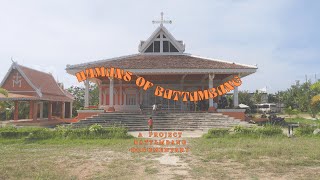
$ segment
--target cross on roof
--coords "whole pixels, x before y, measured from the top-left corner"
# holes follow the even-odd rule
[[[161,12],[161,19],[159,20],[153,20],[152,23],[154,24],[159,23],[161,27],[162,26],[163,26],[164,23],[170,24],[173,22],[170,20],[164,20],[163,18],[163,14],[165,13]]]

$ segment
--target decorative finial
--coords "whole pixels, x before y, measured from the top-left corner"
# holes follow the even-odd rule
[[[160,26],[163,26],[164,23],[171,24],[172,24],[172,21],[170,20],[164,20],[163,16],[164,14],[165,13],[161,12],[161,19],[156,21],[157,20],[153,20],[152,23],[154,24],[158,24],[159,22]]]

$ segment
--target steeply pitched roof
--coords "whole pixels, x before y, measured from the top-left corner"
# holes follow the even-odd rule
[[[142,53],[143,53],[157,37],[158,36],[163,35],[167,38],[162,40],[164,40],[168,41],[173,44],[177,48],[180,53],[183,53],[185,50],[185,46],[183,42],[184,41],[179,41],[175,39],[173,35],[163,26],[159,26],[146,41],[141,41],[139,47],[139,52]]]
[[[29,79],[34,86],[41,91],[41,93],[64,96],[65,95],[63,91],[59,86],[52,75],[51,74],[40,71],[33,69],[20,65],[18,65],[20,68],[25,74]]]
[[[9,75],[13,69],[16,69],[21,75],[35,91],[37,95],[35,98],[42,100],[61,101],[71,101],[73,100],[73,96],[69,93],[68,93],[58,85],[54,78],[51,74],[40,71],[27,67],[20,65],[15,62],[14,61],[5,78],[3,80],[1,84],[2,87],[3,85],[9,76]],[[18,94],[30,94],[30,92],[28,92],[24,93],[24,92],[20,90]]]

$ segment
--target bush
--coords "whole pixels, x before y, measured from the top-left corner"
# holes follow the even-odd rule
[[[96,124],[87,128],[71,129],[70,127],[58,126],[54,129],[42,128],[30,128],[28,127],[18,128],[10,126],[11,127],[0,128],[0,138],[26,138],[26,140],[35,140],[52,139],[56,138],[65,139],[100,139],[123,138],[131,138],[132,136],[127,134],[127,129],[122,127],[110,127],[104,128],[101,126]]]
[[[95,125],[91,125],[89,128],[89,131],[92,132],[96,132],[97,133],[102,131],[103,130],[102,126],[98,124],[93,124]]]
[[[0,130],[0,137],[3,138],[20,138],[28,136],[30,133],[31,132],[35,131],[41,128],[29,128],[31,127],[25,128],[17,128],[13,126],[9,126],[5,127],[1,127]]]
[[[302,136],[304,136],[313,135],[313,131],[318,128],[315,126],[305,125],[301,125],[296,129],[295,134],[295,135]]]
[[[247,127],[237,126],[233,128],[233,133],[230,134],[228,129],[210,129],[207,134],[206,133],[203,137],[207,138],[222,137],[230,136],[231,137],[264,137],[279,136],[283,135],[282,129],[280,126],[266,125],[267,126],[260,127],[256,127],[250,128],[252,127]]]
[[[260,136],[274,136],[283,135],[283,132],[281,127],[279,126],[265,125],[267,126],[265,126],[262,128],[257,128],[255,129],[255,133]]]
[[[57,135],[56,131],[45,128],[38,128],[40,129],[36,129],[30,132],[28,136],[25,138],[28,140],[35,140],[52,139],[57,137],[56,133]]]
[[[237,135],[254,136],[259,136],[257,137],[264,136],[273,136],[282,135],[282,130],[280,126],[268,125],[266,125],[262,127],[249,128],[240,126],[236,126],[234,129],[234,134]]]
[[[205,138],[210,138],[219,137],[223,137],[229,134],[229,130],[227,129],[209,129],[207,134],[204,135]]]
[[[238,134],[245,135],[253,134],[254,133],[254,129],[252,128],[248,128],[240,126],[236,126],[235,128],[234,126],[234,134]]]

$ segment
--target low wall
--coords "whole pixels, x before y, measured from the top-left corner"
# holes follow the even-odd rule
[[[77,110],[78,116],[76,117],[78,120],[85,119],[92,116],[97,115],[104,112],[104,110]]]
[[[219,113],[222,113],[223,115],[227,115],[236,119],[241,119],[239,120],[244,121],[245,119],[245,109],[217,109],[218,114]]]

